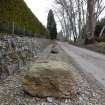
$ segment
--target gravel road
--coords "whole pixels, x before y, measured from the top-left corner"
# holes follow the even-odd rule
[[[62,48],[63,49],[65,50],[68,55],[72,57],[77,66],[81,69],[82,69],[83,72],[86,72],[90,74],[90,75],[94,75],[92,76],[101,83],[100,85],[102,84],[105,88],[105,55],[101,54],[85,49],[77,47],[76,47],[72,45],[66,44],[68,43],[59,42],[59,44]]]
[[[43,98],[33,97],[25,93],[24,93],[23,89],[21,85],[21,80],[24,76],[25,72],[30,69],[28,68],[30,67],[21,69],[21,72],[15,74],[8,77],[7,79],[0,83],[0,105],[105,105],[105,91],[100,88],[97,87],[93,82],[88,79],[87,75],[86,75],[81,71],[80,71],[73,66],[73,61],[71,57],[66,54],[64,50],[62,50],[60,46],[62,46],[63,48],[64,44],[63,43],[59,43],[61,44],[57,45],[57,48],[59,52],[58,54],[54,54],[48,53],[50,51],[51,47],[50,45],[47,49],[47,50],[44,51],[38,59],[59,61],[63,61],[69,64],[70,65],[70,69],[73,73],[73,75],[75,79],[75,83],[77,96],[76,98],[66,99],[59,99],[52,97]],[[92,75],[88,75],[91,77],[88,77],[93,79],[93,77]],[[32,62],[32,64],[34,63],[36,62]],[[66,47],[66,44],[65,45]]]

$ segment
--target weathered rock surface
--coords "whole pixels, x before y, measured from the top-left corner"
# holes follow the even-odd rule
[[[51,97],[66,98],[70,98],[74,96],[75,96],[75,84],[72,73],[69,69],[70,68],[68,64],[62,62],[52,61],[48,61],[48,64],[47,62],[45,63],[41,62],[43,63],[36,63],[36,65],[33,65],[32,69],[28,72],[26,74],[22,82],[23,87],[24,91],[25,91],[31,95],[33,96],[44,97]]]
[[[59,53],[58,49],[56,45],[54,45],[51,50],[51,53],[54,54],[58,54]]]
[[[57,48],[52,48],[51,53],[54,54],[58,54],[59,52]]]

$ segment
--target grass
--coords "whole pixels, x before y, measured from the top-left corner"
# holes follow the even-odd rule
[[[100,42],[96,43],[96,46],[99,47],[105,48],[105,42]]]

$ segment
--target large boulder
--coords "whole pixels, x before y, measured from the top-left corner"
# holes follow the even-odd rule
[[[24,91],[28,93],[33,96],[44,97],[51,97],[66,98],[70,98],[74,96],[75,96],[75,83],[74,81],[72,72],[70,70],[70,66],[67,64],[62,62],[54,61],[49,61],[47,62],[38,62],[34,65],[32,67],[30,71],[26,73],[22,82],[23,87]]]

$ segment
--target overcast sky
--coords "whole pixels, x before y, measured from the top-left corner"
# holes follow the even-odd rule
[[[53,0],[24,0],[27,4],[28,6],[32,11],[35,15],[42,23],[43,24],[46,26],[47,22],[47,17],[49,9],[53,8],[52,7]]]
[[[53,8],[52,7],[52,3],[53,5],[54,0],[24,0],[27,4],[28,6],[39,20],[40,20],[42,24],[46,26],[47,22],[47,17],[49,9]],[[105,16],[105,9],[104,11],[101,15],[101,17]],[[60,30],[60,26],[58,24],[58,32]],[[104,4],[105,6],[105,2],[104,0]]]

